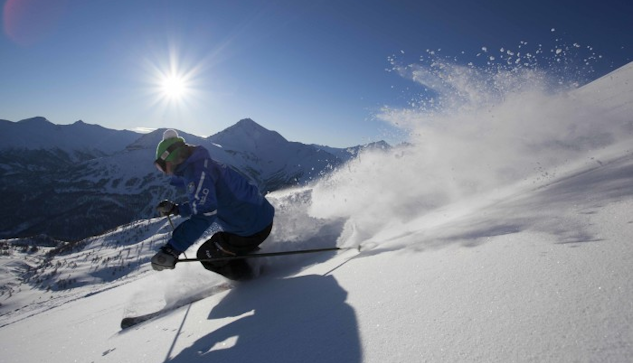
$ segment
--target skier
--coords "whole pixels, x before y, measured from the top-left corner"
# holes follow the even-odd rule
[[[214,223],[222,229],[200,246],[197,252],[198,259],[205,259],[246,254],[256,250],[271,232],[274,214],[274,208],[259,191],[257,187],[251,184],[244,176],[227,166],[212,159],[204,147],[190,145],[171,128],[163,133],[163,140],[157,145],[155,166],[163,173],[172,176],[171,184],[177,187],[184,187],[189,201],[179,204],[166,200],[158,203],[157,210],[162,216],[177,215],[189,217],[174,230],[170,239],[151,260],[152,267],[158,271],[165,269],[174,269],[179,255],[189,247]],[[230,261],[201,262],[205,268],[233,280],[247,280],[257,275],[244,259],[235,259]]]

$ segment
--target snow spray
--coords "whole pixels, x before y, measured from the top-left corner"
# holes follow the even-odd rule
[[[598,56],[591,54],[578,63],[570,59],[580,45],[564,46],[559,44],[552,51],[545,51],[539,46],[530,51],[527,42],[522,42],[516,50],[502,49],[494,53],[483,46],[477,57],[480,64],[460,62],[457,58],[441,57],[436,51],[429,51],[417,63],[404,65],[391,56],[392,69],[420,89],[406,108],[383,107],[378,118],[405,131],[409,137],[391,150],[366,151],[314,187],[310,214],[317,218],[342,218],[347,221],[338,245],[359,243],[377,234],[386,226],[406,222],[458,201],[519,183],[543,183],[555,176],[562,166],[578,160],[590,160],[593,152],[632,137],[631,118],[613,114],[607,115],[599,105],[583,97],[578,87]]]

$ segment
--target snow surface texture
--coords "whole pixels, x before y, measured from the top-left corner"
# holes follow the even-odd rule
[[[433,110],[385,110],[384,118],[404,125],[412,131],[411,148],[366,152],[327,179],[308,187],[269,194],[277,209],[275,229],[261,252],[302,248],[361,245],[363,250],[262,260],[264,276],[173,311],[164,316],[125,331],[118,329],[124,313],[157,306],[223,281],[195,264],[180,264],[175,271],[151,272],[146,262],[171,229],[165,220],[155,219],[120,228],[60,258],[56,277],[75,279],[75,288],[44,291],[23,283],[9,298],[3,295],[0,331],[2,361],[13,362],[401,362],[633,362],[633,185],[632,100],[633,63],[571,94],[545,90],[533,74],[494,74],[496,78],[514,86],[487,95],[470,72],[451,71],[453,86],[462,91],[460,100],[443,100],[456,107]],[[3,283],[14,284],[11,273],[24,268],[25,254],[16,253],[2,260]],[[94,265],[96,261],[122,261],[133,267],[117,274]],[[601,97],[622,99],[616,104],[593,102]]]

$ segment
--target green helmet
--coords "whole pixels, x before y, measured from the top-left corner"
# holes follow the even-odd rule
[[[171,161],[175,160],[179,153],[180,148],[186,144],[184,138],[178,136],[177,130],[169,129],[164,132],[163,136],[163,140],[158,144],[156,151],[156,160],[155,162],[160,170],[165,170],[164,165],[166,161]]]

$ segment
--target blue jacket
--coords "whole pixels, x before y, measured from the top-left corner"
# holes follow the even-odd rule
[[[204,232],[215,222],[223,231],[243,236],[251,236],[263,230],[273,222],[274,208],[260,193],[257,187],[249,182],[246,178],[231,168],[212,159],[205,147],[195,146],[192,155],[176,168],[171,184],[185,188],[188,199],[188,203],[179,204],[179,214],[185,217],[190,217],[177,227],[168,243],[172,248],[179,252],[183,252],[201,237]]]

